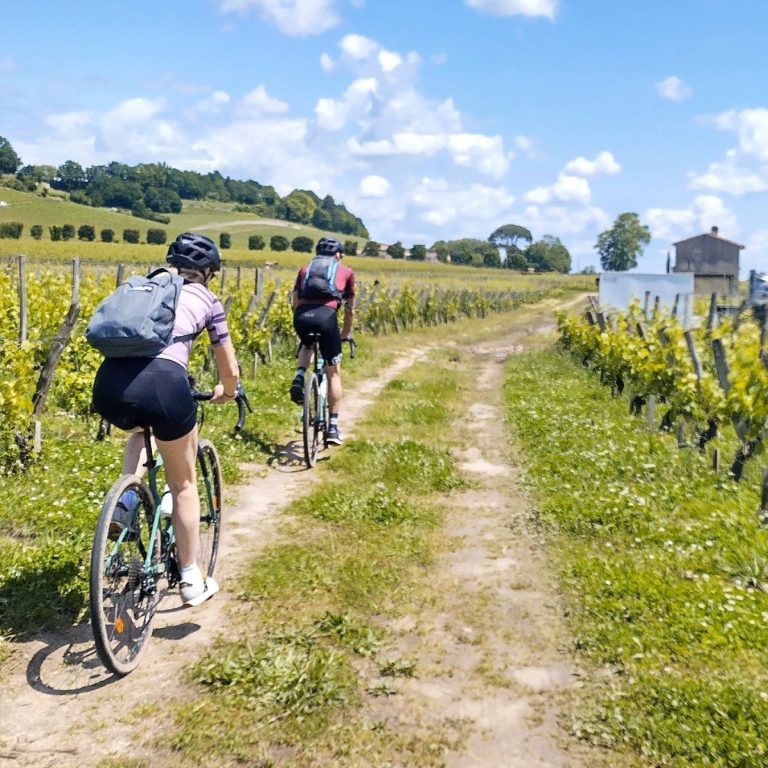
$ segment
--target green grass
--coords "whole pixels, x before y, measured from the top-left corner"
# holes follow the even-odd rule
[[[103,497],[119,474],[124,434],[117,430],[104,442],[93,441],[99,425],[96,417],[83,422],[61,414],[52,414],[44,419],[42,458],[26,473],[5,475],[0,486],[0,638],[22,638],[42,629],[55,629],[83,618],[87,603],[88,562],[93,533]],[[244,431],[238,436],[231,434],[236,415],[234,407],[207,406],[202,434],[214,442],[222,458],[226,484],[240,479],[239,462],[259,460],[274,454],[279,439],[293,424],[296,415],[285,394],[291,372],[278,366],[263,366],[256,381],[247,382],[249,396],[257,414],[249,417]],[[0,661],[5,650],[0,640]]]
[[[191,670],[191,677],[201,688],[195,704],[182,708],[172,746],[190,760],[204,749],[208,758],[257,765],[381,765],[411,760],[420,765],[438,765],[446,743],[439,733],[406,738],[386,724],[367,722],[361,705],[364,698],[383,694],[382,686],[370,686],[368,679],[384,676],[394,681],[386,686],[388,694],[396,691],[394,678],[413,676],[416,662],[387,653],[388,637],[380,628],[380,615],[402,610],[416,598],[432,563],[435,532],[442,514],[432,501],[435,495],[460,485],[443,438],[468,375],[457,363],[442,359],[416,366],[386,388],[371,416],[356,428],[367,438],[348,441],[321,470],[324,478],[320,489],[298,500],[290,510],[297,520],[286,533],[286,542],[272,547],[252,563],[242,584],[242,638],[220,643]],[[403,425],[399,412],[419,409],[425,400],[442,400],[445,407],[422,423]],[[436,383],[433,373],[435,364],[444,371]]]
[[[549,534],[572,619],[574,649],[591,665],[612,671],[603,686],[584,689],[582,716],[574,724],[575,731],[596,744],[633,750],[648,766],[765,766],[767,758],[762,735],[768,727],[768,595],[753,585],[763,577],[768,538],[758,522],[759,486],[754,481],[737,484],[711,470],[709,458],[689,449],[679,450],[675,438],[647,431],[644,419],[630,419],[626,399],[613,399],[597,378],[565,356],[552,352],[513,358],[507,368],[506,396],[511,430],[525,449],[542,525]]]

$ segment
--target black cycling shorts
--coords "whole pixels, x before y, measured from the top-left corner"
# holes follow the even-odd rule
[[[335,308],[325,305],[308,304],[299,306],[294,313],[294,327],[302,342],[306,346],[312,346],[307,337],[308,333],[320,333],[319,345],[322,356],[328,364],[337,365],[342,361],[342,350],[341,337],[337,319],[337,312]]]
[[[93,409],[108,421],[121,429],[132,430],[138,427],[151,427],[155,436],[162,441],[176,440],[186,435],[194,428],[196,421],[196,405],[192,397],[186,370],[176,362],[158,358],[105,358],[96,375],[93,388]]]

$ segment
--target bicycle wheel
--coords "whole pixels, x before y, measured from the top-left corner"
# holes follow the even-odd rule
[[[201,508],[200,513],[200,545],[198,561],[202,572],[207,576],[212,576],[215,568],[220,538],[221,528],[222,480],[219,458],[215,447],[207,440],[201,439],[198,444],[198,473],[197,482]]]
[[[123,475],[112,486],[103,503],[96,529],[91,557],[89,581],[89,605],[92,626],[97,653],[105,667],[115,674],[124,676],[136,668],[151,636],[160,591],[154,578],[145,573],[144,565],[148,550],[151,527],[149,522],[154,518],[155,505],[148,487],[136,475]],[[133,489],[139,494],[139,504],[129,524],[116,541],[110,540],[110,526],[119,499],[124,492]],[[156,565],[161,559],[160,536],[156,536],[150,561]]]
[[[319,439],[319,420],[321,415],[319,411],[319,389],[317,375],[313,372],[306,377],[304,392],[303,425],[304,458],[308,468],[315,466]]]

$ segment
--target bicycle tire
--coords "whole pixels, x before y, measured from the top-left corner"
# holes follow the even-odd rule
[[[303,430],[304,457],[307,467],[311,468],[315,465],[316,461],[319,438],[319,420],[320,416],[318,412],[319,400],[319,386],[316,374],[312,371],[305,380],[302,432]]]
[[[220,542],[222,515],[222,480],[221,467],[217,451],[211,442],[202,438],[198,444],[198,476],[197,481],[200,500],[200,544],[198,560],[202,572],[208,577],[213,576]]]
[[[153,593],[146,590],[144,567],[155,506],[149,487],[136,475],[122,475],[112,486],[103,503],[97,524],[91,556],[89,576],[89,608],[95,644],[99,658],[107,669],[116,675],[123,676],[135,669],[148,646],[161,593],[156,582]],[[118,501],[122,494],[131,488],[139,494],[139,504],[134,517],[134,536],[121,537],[116,542],[109,539],[109,530]],[[161,559],[160,535],[155,539],[152,563],[159,563]]]

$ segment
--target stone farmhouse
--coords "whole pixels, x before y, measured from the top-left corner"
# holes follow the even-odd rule
[[[745,246],[721,237],[717,226],[713,226],[710,232],[674,243],[675,251],[675,263],[672,271],[676,273],[694,273],[694,291],[696,295],[710,295],[714,293],[726,296],[736,296],[739,292],[739,253]]]

